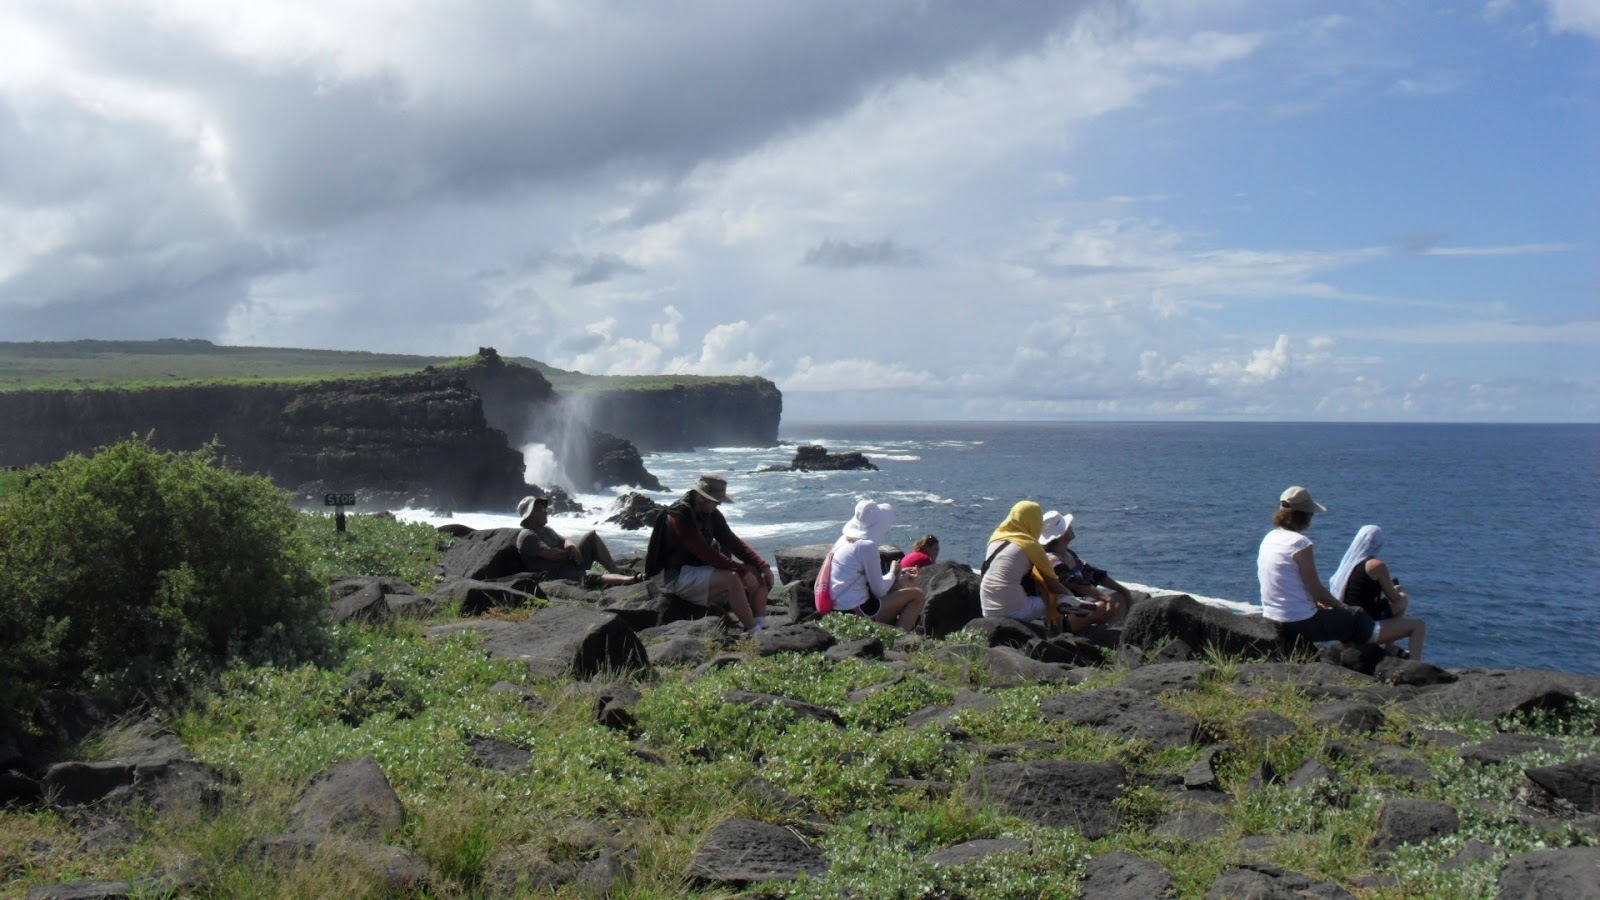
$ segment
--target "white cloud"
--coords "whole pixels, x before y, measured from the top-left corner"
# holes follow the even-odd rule
[[[680,340],[680,327],[684,320],[683,315],[673,306],[669,305],[663,309],[664,321],[651,325],[651,338],[654,343],[665,348],[669,348],[677,346]]]
[[[806,392],[874,392],[909,390],[933,390],[940,387],[940,379],[928,371],[914,369],[901,362],[884,363],[875,360],[854,358],[819,361],[805,355],[796,361],[794,371],[782,381],[790,390]]]
[[[1600,38],[1600,0],[1546,0],[1549,12],[1552,30],[1559,32],[1574,32],[1593,38]]]
[[[1420,251],[1426,255],[1443,256],[1515,256],[1570,252],[1574,249],[1571,245],[1555,243],[1476,247],[1428,247]]]
[[[1504,28],[1397,4],[1355,16],[1336,4],[1284,7],[1255,0],[987,5],[896,0],[771,5],[689,1],[672,9],[568,2],[293,0],[263,5],[195,0],[61,1],[0,7],[0,339],[193,336],[247,343],[451,353],[482,346],[596,373],[759,373],[795,395],[864,394],[860,414],[958,416],[1299,416],[1357,405],[1338,390],[1393,394],[1393,413],[1460,417],[1469,368],[1492,350],[1505,367],[1503,395],[1534,389],[1551,349],[1593,346],[1593,295],[1578,268],[1588,236],[1542,208],[1594,184],[1592,172],[1567,173],[1556,196],[1517,150],[1538,128],[1499,121],[1492,169],[1471,166],[1473,128],[1440,93],[1477,91],[1505,53]],[[1484,7],[1485,18],[1548,16],[1552,28],[1582,31],[1591,3]],[[1438,117],[1439,129],[1373,129],[1395,115]],[[1572,383],[1594,389],[1600,370],[1580,360]],[[1437,210],[1442,195],[1482,198],[1446,214]],[[1535,221],[1507,197],[1545,200]],[[1364,189],[1404,170],[1389,197]],[[1448,172],[1407,164],[1449,154]],[[1409,378],[1422,369],[1442,373],[1420,389]],[[1481,343],[1470,363],[1451,347]],[[1537,147],[1541,165],[1561,146]]]

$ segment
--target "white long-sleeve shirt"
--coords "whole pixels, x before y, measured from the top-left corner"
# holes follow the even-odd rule
[[[878,544],[865,538],[853,541],[841,536],[833,546],[833,558],[830,579],[830,589],[835,608],[841,610],[853,610],[867,601],[869,595],[880,599],[887,595],[894,583],[893,573],[883,573]]]

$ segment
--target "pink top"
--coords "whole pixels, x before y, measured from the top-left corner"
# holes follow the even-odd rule
[[[921,551],[913,551],[905,556],[901,561],[901,568],[904,569],[920,567],[933,564],[933,560],[929,555]]]

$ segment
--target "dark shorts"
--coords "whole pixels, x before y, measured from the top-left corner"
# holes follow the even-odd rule
[[[1357,607],[1365,612],[1372,618],[1379,621],[1394,617],[1392,606],[1387,597],[1380,594],[1376,599],[1365,603],[1356,603]]]
[[[1299,637],[1312,642],[1319,642],[1336,640],[1356,644],[1363,644],[1372,640],[1375,623],[1374,619],[1363,610],[1348,607],[1329,610],[1320,609],[1312,617],[1297,621],[1280,623],[1281,632],[1287,637]]]
[[[869,593],[867,599],[853,611],[859,614],[873,619],[881,609],[881,602],[878,597],[873,596]]]
[[[545,560],[529,567],[528,571],[550,580],[567,580],[581,583],[588,569],[565,561],[549,561]]]

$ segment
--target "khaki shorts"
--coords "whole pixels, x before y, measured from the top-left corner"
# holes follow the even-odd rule
[[[708,606],[710,581],[717,569],[709,566],[684,566],[678,572],[676,578],[663,581],[662,590],[679,597],[690,604],[702,607]]]

